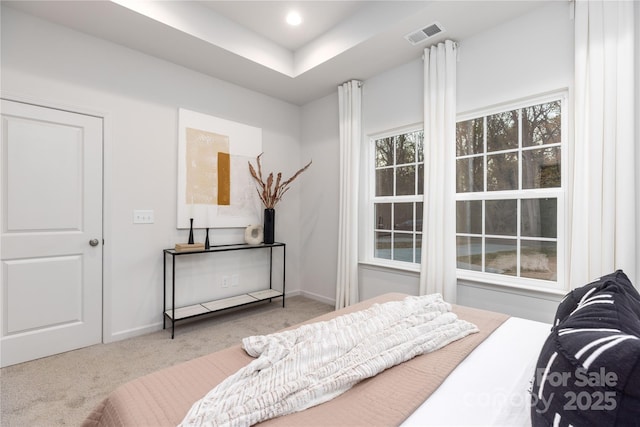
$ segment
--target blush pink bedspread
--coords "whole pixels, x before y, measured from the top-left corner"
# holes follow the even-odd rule
[[[372,378],[364,380],[342,395],[328,402],[297,413],[265,421],[260,425],[271,426],[340,426],[400,425],[440,385],[451,371],[479,344],[507,319],[508,315],[454,305],[453,310],[460,318],[475,324],[480,331],[448,345],[444,348],[415,358],[385,371]],[[83,427],[114,426],[176,426],[182,421],[194,402],[201,398],[216,385],[252,360],[238,345],[208,355],[149,374],[120,386],[106,398],[91,412],[83,423]],[[371,304],[404,299],[405,294],[393,293],[383,295],[310,320],[304,323],[327,320],[333,317],[369,307]]]

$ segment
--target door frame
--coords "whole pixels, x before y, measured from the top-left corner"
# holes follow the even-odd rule
[[[37,97],[0,90],[0,99],[22,103],[40,107],[54,109],[96,117],[102,119],[103,123],[102,144],[102,160],[103,164],[102,189],[102,234],[103,238],[102,257],[102,332],[101,343],[107,343],[115,341],[112,335],[112,275],[111,271],[112,260],[111,243],[112,233],[111,208],[112,156],[112,129],[110,113],[105,111],[92,109],[88,107],[62,103],[45,98]],[[0,262],[0,277],[3,276],[2,266]],[[0,186],[4,185],[0,174]],[[2,249],[0,245],[0,254]]]

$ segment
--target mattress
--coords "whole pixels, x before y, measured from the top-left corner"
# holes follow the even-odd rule
[[[448,345],[443,349],[417,357],[361,382],[342,395],[328,402],[297,413],[265,421],[261,424],[301,426],[322,425],[399,425],[415,412],[470,353],[508,319],[508,315],[454,305],[453,310],[460,318],[476,324],[481,331]],[[208,391],[227,377],[252,360],[238,345],[206,356],[161,370],[122,385],[101,402],[86,419],[82,426],[174,426],[180,423],[194,402],[204,396]],[[319,317],[309,321],[321,321],[366,308],[373,304],[402,299],[407,295],[396,293],[383,295]]]
[[[551,328],[549,324],[512,317],[506,321],[472,352],[466,359],[462,361],[433,394],[403,423],[403,427],[452,426],[504,426],[514,427],[531,425],[530,413],[531,405],[530,390],[538,356]]]

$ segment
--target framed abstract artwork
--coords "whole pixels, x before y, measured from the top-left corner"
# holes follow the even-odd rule
[[[177,229],[189,229],[191,217],[195,228],[223,228],[246,227],[250,224],[260,223],[262,209],[248,167],[248,161],[255,159],[262,151],[262,129],[180,108],[178,112],[178,180],[177,193]]]

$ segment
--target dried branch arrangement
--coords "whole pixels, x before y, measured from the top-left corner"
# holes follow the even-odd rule
[[[290,184],[312,164],[312,161],[298,171],[291,177],[283,182],[281,172],[278,173],[275,179],[275,187],[274,184],[274,174],[270,173],[267,178],[266,183],[263,178],[261,159],[262,153],[256,157],[257,164],[257,173],[251,162],[248,162],[251,175],[257,183],[258,187],[256,190],[266,209],[267,208],[274,208],[276,204],[280,201],[282,197],[288,190]]]

